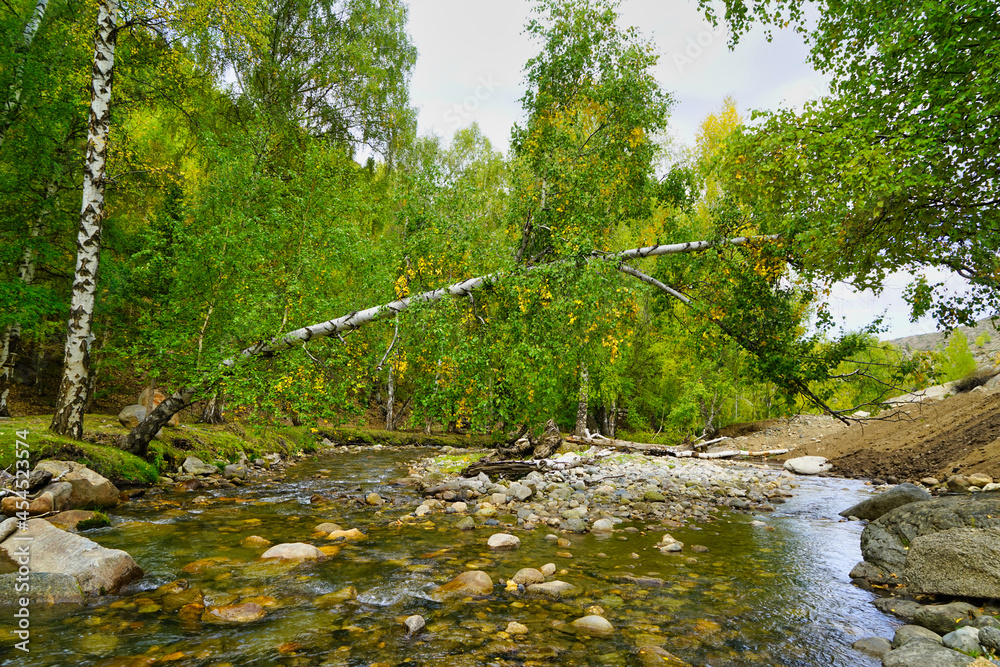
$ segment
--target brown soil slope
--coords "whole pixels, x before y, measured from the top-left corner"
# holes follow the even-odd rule
[[[828,429],[818,438],[802,442],[787,456],[817,455],[826,457],[834,464],[836,474],[857,478],[884,478],[891,476],[903,481],[929,476],[945,479],[952,474],[981,472],[1000,479],[1000,388],[986,391],[980,390],[952,396],[943,400],[911,405],[879,416],[880,420],[870,420],[844,428]]]

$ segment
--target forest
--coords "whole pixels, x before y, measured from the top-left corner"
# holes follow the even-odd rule
[[[880,321],[860,331],[834,336],[826,299],[835,281],[877,290],[892,271],[914,272],[907,295],[914,317],[931,312],[944,329],[1000,313],[1000,132],[1000,47],[997,3],[817,3],[818,17],[807,18],[797,0],[699,2],[709,20],[727,25],[732,46],[754,26],[800,31],[814,67],[832,76],[831,92],[799,109],[748,112],[727,98],[702,122],[695,146],[678,146],[667,139],[674,96],[653,76],[660,50],[641,30],[621,25],[616,0],[538,0],[526,28],[538,51],[524,66],[523,119],[511,128],[511,150],[499,152],[474,123],[449,137],[418,135],[409,86],[417,56],[402,0],[248,0],[219,4],[198,1],[32,0],[2,3],[0,67],[0,417],[45,413],[55,434],[83,439],[85,413],[115,414],[147,386],[168,397],[119,446],[148,457],[152,437],[177,411],[189,422],[359,425],[384,429],[487,434],[506,441],[553,420],[559,428],[660,443],[713,435],[728,424],[810,411],[848,418],[896,393],[966,374],[969,352],[959,341],[939,353],[907,356],[879,341]],[[962,275],[969,287],[957,297],[918,276],[924,266]]]

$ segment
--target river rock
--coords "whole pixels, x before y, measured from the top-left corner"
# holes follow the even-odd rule
[[[82,592],[87,596],[117,592],[122,586],[142,576],[142,571],[125,551],[108,549],[84,537],[58,529],[43,519],[30,519],[27,523],[27,530],[20,531],[0,543],[0,559],[14,562],[20,553],[20,548],[27,544],[30,550],[30,565],[32,574],[44,572],[70,575],[76,578]],[[16,540],[15,537],[31,537],[31,542]]]
[[[996,653],[1000,654],[1000,629],[993,627],[981,627],[979,630],[979,642],[983,647]]]
[[[980,496],[947,496],[909,503],[891,510],[867,525],[862,533],[861,546],[864,559],[891,573],[903,574],[910,544],[919,537],[954,528],[973,528],[980,529],[1000,526],[1000,499]]]
[[[346,602],[356,600],[358,596],[358,590],[353,586],[349,586],[336,591],[325,594],[313,599],[312,604],[319,608],[327,608],[342,604]]]
[[[478,569],[464,572],[444,585],[438,587],[431,592],[431,598],[440,601],[454,597],[487,596],[493,594],[493,582],[488,574]]]
[[[912,594],[925,593],[977,598],[1000,598],[1000,527],[986,528],[956,528],[918,537],[913,540],[907,553],[903,574]]]
[[[979,630],[973,627],[967,626],[956,629],[942,637],[942,644],[946,647],[969,654],[980,652]]]
[[[865,520],[874,520],[891,510],[908,503],[931,499],[932,497],[926,490],[909,483],[903,483],[840,512],[840,516],[847,517],[853,516]]]
[[[509,487],[507,493],[520,501],[524,501],[531,497],[534,491],[528,486],[519,482],[514,482]]]
[[[960,621],[964,620],[969,621],[975,618],[979,613],[977,609],[969,603],[961,602],[953,602],[948,604],[938,605],[927,605],[920,608],[914,615],[913,622],[934,632],[941,635],[948,633],[956,629]]]
[[[609,534],[614,532],[614,525],[612,521],[608,519],[600,519],[595,521],[591,527],[591,532],[595,534]]]
[[[147,414],[146,408],[140,405],[130,405],[123,408],[118,415],[119,421],[124,428],[132,429],[146,418]]]
[[[894,636],[891,644],[892,648],[897,648],[915,638],[920,638],[933,640],[937,643],[941,644],[941,636],[933,631],[920,625],[910,624],[897,627],[894,632]]]
[[[498,533],[491,536],[488,541],[488,548],[495,550],[504,550],[517,549],[520,545],[520,540],[518,537],[505,533]]]
[[[240,544],[245,547],[252,548],[263,548],[272,546],[272,542],[260,536],[252,535],[241,540]]]
[[[367,536],[362,531],[356,528],[352,528],[347,530],[334,530],[329,532],[326,536],[327,539],[332,540],[359,541],[364,540]]]
[[[551,576],[555,573],[556,567],[554,563],[547,563],[542,566],[539,570],[545,577]]]
[[[374,507],[382,506],[385,502],[383,498],[377,493],[371,491],[366,497],[366,503],[371,506],[376,506]]]
[[[233,464],[229,464],[224,467],[223,476],[227,479],[247,479],[249,475],[246,465],[241,463],[235,463]]]
[[[73,487],[68,482],[58,482],[47,485],[34,499],[29,501],[26,510],[30,516],[34,516],[59,512],[70,509],[73,505],[72,498]],[[0,501],[0,509],[6,516],[13,516],[19,511],[24,509],[22,499],[17,496],[9,496]]]
[[[947,648],[930,639],[917,637],[910,640],[902,646],[894,649],[882,657],[882,667],[964,667],[973,663],[974,659],[970,657]]]
[[[30,592],[18,592],[15,587],[19,584],[17,580],[20,575],[13,573],[0,575],[0,606],[11,605],[20,607],[20,599],[26,596],[30,598],[32,604],[83,604],[84,596],[76,577],[68,574],[31,571],[30,580]]]
[[[242,604],[213,607],[209,608],[202,616],[202,620],[208,623],[224,623],[241,624],[253,622],[262,618],[267,614],[261,605],[254,603],[244,603]]]
[[[316,547],[306,543],[283,543],[274,546],[263,553],[260,558],[263,560],[270,559],[293,560],[320,560],[326,556]]]
[[[813,475],[829,471],[833,467],[828,462],[826,458],[818,456],[803,456],[786,460],[783,465],[784,469],[800,475]]]
[[[580,591],[578,588],[566,582],[555,580],[554,581],[534,584],[527,586],[526,591],[527,593],[544,597],[551,599],[560,599],[571,598],[579,595]]]
[[[321,533],[326,535],[334,531],[338,531],[343,530],[342,526],[336,523],[330,522],[326,522],[319,524],[314,528],[314,532]]]
[[[857,641],[852,644],[852,648],[860,652],[873,657],[880,658],[891,650],[892,646],[890,641],[882,637],[868,637]]]
[[[968,476],[968,479],[971,485],[982,488],[992,483],[993,483],[993,478],[985,473],[973,473]]]
[[[571,624],[579,634],[590,636],[605,637],[614,634],[614,628],[611,623],[601,616],[597,615],[590,615],[574,620]]]
[[[534,568],[522,568],[511,578],[515,583],[527,586],[539,583],[543,583],[545,579],[544,575],[538,570]]]
[[[206,463],[197,457],[192,456],[188,456],[183,463],[181,467],[183,472],[192,475],[207,475],[218,474],[219,471],[217,467]]]
[[[472,530],[476,528],[475,520],[469,516],[465,516],[456,523],[456,528],[463,531]]]
[[[515,636],[528,634],[529,630],[528,627],[516,621],[510,621],[505,630],[507,634]]]
[[[65,529],[76,529],[78,524],[94,519],[97,516],[95,512],[87,510],[78,510],[80,509],[61,512],[53,516],[46,518],[50,523],[57,527]]]
[[[963,475],[952,475],[946,480],[946,484],[949,490],[955,493],[968,493],[972,484],[967,476]]]
[[[408,630],[407,635],[413,635],[420,631],[426,624],[425,619],[420,615],[411,615],[404,620],[404,624]]]
[[[69,483],[72,487],[71,506],[65,509],[85,508],[90,509],[113,507],[119,503],[120,496],[119,491],[108,479],[79,463],[72,461],[50,460],[43,460],[37,464],[36,469],[44,470],[52,473],[54,477],[59,478],[59,482]]]
[[[903,620],[908,623],[912,622],[915,614],[922,606],[919,602],[902,598],[892,597],[876,598],[872,604],[880,611],[886,614],[891,614]]]

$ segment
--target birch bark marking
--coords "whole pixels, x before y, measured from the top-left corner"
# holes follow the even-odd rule
[[[103,220],[105,216],[104,196],[107,144],[110,127],[110,111],[119,0],[101,0],[97,19],[87,146],[84,169],[83,194],[77,241],[77,257],[67,330],[63,374],[55,413],[50,429],[56,433],[80,439],[83,433],[83,415],[89,371],[89,345],[94,309]]]

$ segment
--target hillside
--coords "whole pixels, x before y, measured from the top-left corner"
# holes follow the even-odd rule
[[[962,332],[966,337],[970,348],[980,368],[986,368],[1000,366],[1000,332],[991,322],[990,318],[984,318],[973,327],[958,327],[955,331]],[[904,350],[918,351],[928,351],[943,347],[947,344],[947,339],[944,333],[939,332],[903,337],[886,341]]]

